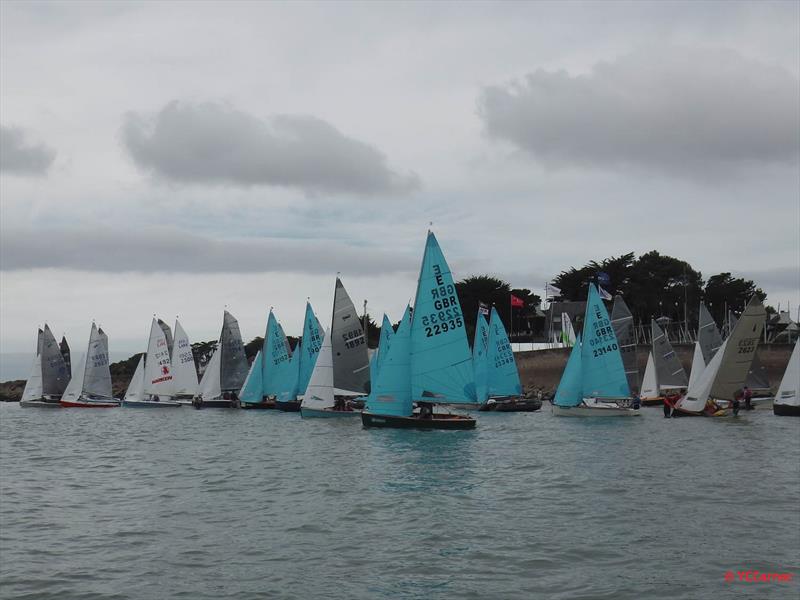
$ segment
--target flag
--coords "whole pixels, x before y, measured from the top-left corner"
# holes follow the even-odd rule
[[[604,300],[613,300],[613,299],[612,295],[607,292],[602,286],[598,285],[598,290],[600,297]]]
[[[511,304],[512,308],[514,307],[519,308],[524,307],[524,301],[516,296],[512,294],[511,295]]]
[[[478,310],[479,314],[481,314],[485,316],[488,316],[490,312],[489,309],[488,305],[482,302],[479,302],[478,306]]]
[[[545,290],[546,292],[546,297],[552,297],[561,296],[561,289],[554,286],[547,282]]]

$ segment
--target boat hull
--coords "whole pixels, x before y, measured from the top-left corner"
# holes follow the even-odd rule
[[[793,406],[785,404],[779,404],[773,403],[773,411],[775,415],[780,416],[791,416],[800,417],[800,406]]]
[[[542,403],[540,399],[526,399],[519,397],[490,403],[486,403],[480,406],[478,410],[482,412],[532,412],[541,409]]]
[[[630,408],[598,408],[581,405],[573,407],[565,407],[552,404],[552,413],[557,416],[578,417],[627,417],[640,415],[641,411]]]
[[[331,409],[315,409],[301,406],[300,409],[301,416],[304,418],[330,418],[355,417],[361,414],[357,411],[352,410],[348,411],[339,411]]]
[[[19,403],[21,407],[28,408],[61,408],[61,403],[57,400],[21,400]]]
[[[197,409],[214,408],[238,408],[237,401],[233,400],[216,399],[214,400],[201,400],[193,402],[193,407]]]
[[[663,405],[664,400],[663,396],[661,397],[644,397],[640,399],[642,406],[658,406]]]
[[[372,414],[368,412],[361,412],[363,427],[414,429],[439,430],[461,430],[474,429],[476,425],[475,419],[461,415],[435,414],[431,417],[421,419],[418,414],[409,417]]]
[[[272,410],[276,409],[276,405],[275,401],[271,400],[268,400],[257,403],[252,403],[242,402],[241,408],[247,410]]]
[[[275,408],[281,411],[286,412],[300,412],[301,409],[301,405],[300,401],[279,401],[275,400]]]
[[[60,400],[60,406],[68,408],[112,408],[120,406],[120,402],[115,400],[113,401],[70,401]]]
[[[159,402],[140,400],[122,400],[122,407],[135,408],[180,408],[183,404],[177,401],[157,401]]]

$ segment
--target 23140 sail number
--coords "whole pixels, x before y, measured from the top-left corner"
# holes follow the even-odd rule
[[[598,357],[611,352],[615,351],[619,348],[616,343],[614,343],[604,347],[594,348],[593,351],[593,356]]]

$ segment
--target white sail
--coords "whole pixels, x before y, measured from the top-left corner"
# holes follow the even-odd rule
[[[41,356],[37,353],[34,357],[26,384],[22,396],[22,401],[29,401],[42,399],[43,395],[42,370],[41,365]]]
[[[727,341],[722,365],[711,390],[711,396],[715,399],[733,400],[736,393],[744,386],[752,365],[756,350],[764,328],[766,314],[763,304],[755,295],[750,301],[736,324]]]
[[[206,368],[199,385],[199,395],[205,400],[210,400],[221,397],[222,393],[221,386],[221,348],[218,344]]]
[[[701,345],[699,341],[696,341],[694,349],[693,357],[689,379],[688,387],[691,388],[705,368],[706,364],[704,359]]]
[[[648,358],[640,392],[640,396],[643,398],[656,398],[660,396],[655,366],[652,352],[649,352]]]
[[[332,344],[330,331],[325,331],[323,341],[310,379],[302,401],[302,406],[309,408],[320,410],[334,407],[333,367]]]
[[[86,370],[87,355],[84,353],[73,371],[74,375],[70,380],[62,396],[62,400],[66,401],[75,402],[79,400],[82,394],[84,381]]]
[[[693,386],[689,387],[685,396],[678,400],[676,406],[686,411],[693,412],[702,412],[705,408],[707,402],[711,394],[711,390],[721,366],[726,347],[728,344],[727,339],[715,354],[709,363],[696,380]]]
[[[561,322],[562,332],[562,338],[560,341],[571,347],[575,345],[576,337],[575,332],[568,313],[562,311],[562,318]]]
[[[666,335],[654,319],[651,322],[652,348],[659,386],[659,389],[678,388],[687,387],[688,383],[688,379],[682,365]]]
[[[183,395],[194,396],[198,391],[198,383],[197,372],[190,342],[188,336],[176,319],[174,334],[174,339],[171,362],[173,381],[173,392],[175,396],[179,396]]]
[[[127,389],[124,398],[125,401],[140,401],[144,400],[145,374],[145,356],[141,355],[135,371]]]
[[[112,398],[112,385],[109,365],[108,338],[104,332],[93,324],[86,358],[85,371],[82,391],[90,397],[103,398]]]
[[[151,325],[148,347],[145,360],[143,393],[147,396],[169,397],[174,394],[171,367],[169,342],[159,320],[153,318]]]
[[[774,404],[778,404],[792,406],[800,406],[800,339],[795,344],[785,372],[775,397]]]

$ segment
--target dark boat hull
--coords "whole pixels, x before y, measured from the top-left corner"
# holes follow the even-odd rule
[[[381,415],[362,412],[362,423],[364,427],[387,428],[414,429],[439,430],[466,430],[475,428],[476,422],[473,418],[459,415],[443,414],[436,414],[432,417],[420,418],[417,414],[409,417],[386,415]]]
[[[275,400],[275,408],[281,411],[286,412],[300,412],[301,401],[279,401]]]
[[[275,401],[269,400],[267,401],[263,401],[259,403],[250,403],[242,402],[241,408],[248,410],[272,410],[276,409],[276,405]]]
[[[198,402],[193,402],[193,406],[197,409],[214,408],[238,408],[237,400],[202,400]]]
[[[792,406],[784,404],[773,404],[773,411],[775,415],[780,416],[793,416],[800,417],[800,406]]]
[[[531,412],[540,410],[542,406],[542,402],[537,399],[516,399],[510,401],[490,403],[486,403],[480,406],[479,411],[486,412]]]

